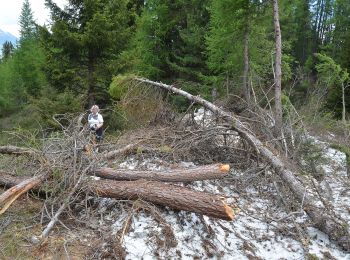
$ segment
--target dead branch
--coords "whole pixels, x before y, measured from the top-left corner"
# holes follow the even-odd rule
[[[112,159],[122,154],[126,154],[132,151],[137,147],[140,142],[138,142],[136,143],[130,144],[116,150],[110,151],[108,152],[103,156],[107,159]]]
[[[78,180],[60,207],[47,226],[42,233],[41,236],[42,239],[46,239],[48,236],[50,231],[54,226],[58,220],[59,217],[62,213],[67,207],[69,203],[71,198],[78,189],[80,186],[85,176],[85,174],[90,167],[89,167],[85,169],[85,170],[80,176]]]

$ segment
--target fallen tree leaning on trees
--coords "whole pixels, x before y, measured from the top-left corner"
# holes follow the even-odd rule
[[[132,181],[91,180],[88,181],[90,193],[102,197],[110,198],[135,200],[140,198],[146,201],[156,204],[179,210],[183,210],[226,220],[232,220],[239,208],[229,206],[223,197],[205,192],[195,191],[185,187],[177,186],[159,182],[142,180]],[[13,188],[23,184],[34,183],[32,178],[25,179],[13,177],[9,174],[3,173],[3,177],[2,180],[8,180],[8,182],[4,181],[0,181],[0,185],[5,186],[9,186],[16,184]],[[43,181],[43,179],[35,176],[35,185],[31,186],[34,188],[38,188]],[[0,199],[0,209],[3,206]],[[45,238],[48,234],[48,232],[42,232],[45,233]]]
[[[239,119],[232,114],[224,111],[212,103],[205,100],[198,96],[194,96],[184,91],[173,86],[157,82],[142,78],[131,78],[130,80],[159,87],[185,97],[192,102],[200,104],[211,111],[216,115],[228,121],[232,124],[232,129],[238,132],[242,138],[252,145],[258,154],[262,155],[265,160],[270,163],[276,172],[293,193],[294,195],[302,205],[305,211],[313,221],[317,228],[329,235],[330,238],[336,241],[345,250],[350,251],[350,236],[347,223],[339,217],[336,217],[329,213],[326,208],[322,208],[318,207],[316,202],[312,196],[297,178],[295,173],[287,167],[283,160],[281,155],[275,154],[255,136],[249,131]]]
[[[99,177],[107,179],[122,180],[133,180],[144,179],[156,181],[177,182],[187,182],[203,180],[216,179],[224,178],[228,175],[230,167],[228,164],[214,164],[208,165],[195,167],[186,169],[175,169],[159,171],[149,171],[151,170],[143,171],[139,170],[119,169],[104,168],[96,169],[92,174]]]

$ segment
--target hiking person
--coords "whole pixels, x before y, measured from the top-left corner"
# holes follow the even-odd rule
[[[91,112],[88,116],[88,123],[90,130],[95,131],[96,135],[96,141],[99,142],[102,140],[103,128],[102,129],[103,123],[103,121],[104,123],[102,115],[99,112],[99,108],[97,105],[93,105],[90,110]]]

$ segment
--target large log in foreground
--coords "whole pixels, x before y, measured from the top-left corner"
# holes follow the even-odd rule
[[[191,168],[183,169],[175,169],[160,171],[143,171],[139,170],[119,169],[103,168],[95,170],[95,175],[99,177],[107,179],[122,180],[133,180],[144,179],[157,181],[176,182],[188,182],[202,180],[215,179],[219,179],[228,176],[230,166],[226,164],[213,164]]]
[[[147,201],[157,204],[180,210],[184,210],[226,220],[231,220],[234,218],[235,214],[234,210],[228,205],[222,197],[208,193],[191,190],[187,188],[158,182],[142,180],[134,181],[117,181],[105,180],[91,181],[89,180],[90,189],[93,194],[96,194],[101,197],[121,199],[134,199],[141,198]],[[43,180],[36,177],[24,179],[15,177],[5,173],[2,173],[2,177],[0,179],[0,185],[3,186],[21,185],[25,182],[35,184],[31,187],[35,189],[39,187]],[[0,208],[3,206],[0,202]],[[1,196],[7,192],[0,195]]]
[[[183,187],[159,182],[143,180],[131,181],[120,181],[98,180],[92,182],[90,188],[93,193],[99,196],[104,197],[135,200],[139,198],[149,202],[179,210],[183,210],[193,212],[211,217],[227,220],[233,220],[235,213],[233,209],[226,203],[224,198],[219,196],[203,192],[193,190]]]
[[[214,114],[223,118],[232,124],[232,128],[239,133],[242,138],[249,142],[264,159],[271,164],[271,165],[290,189],[301,204],[302,204],[305,211],[319,229],[329,235],[330,238],[336,241],[345,250],[350,251],[350,242],[349,225],[339,216],[335,217],[331,214],[327,214],[327,209],[318,207],[316,202],[312,196],[297,178],[295,173],[284,163],[285,158],[280,155],[276,155],[259,140],[256,136],[251,133],[239,119],[232,114],[227,112],[210,102],[198,96],[194,96],[174,86],[161,83],[142,78],[134,78],[136,81],[155,86],[168,90],[174,93],[185,97],[191,101],[200,104],[214,113]]]

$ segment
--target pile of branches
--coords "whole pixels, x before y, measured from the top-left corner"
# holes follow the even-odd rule
[[[22,179],[3,173],[0,179],[0,184],[10,187],[6,192],[0,195],[0,215],[21,195],[31,189],[40,188],[47,196],[42,214],[50,221],[40,237],[45,239],[63,212],[69,213],[72,205],[80,203],[86,196],[105,197],[126,200],[142,200],[180,210],[185,210],[231,221],[235,217],[236,206],[228,204],[222,196],[192,190],[186,187],[170,184],[168,182],[186,182],[209,179],[234,178],[229,175],[230,165],[253,173],[246,181],[251,182],[268,168],[279,180],[274,184],[278,192],[287,192],[294,200],[309,216],[315,226],[328,235],[346,250],[350,250],[349,231],[345,221],[331,211],[327,205],[305,187],[305,182],[299,173],[299,168],[291,160],[298,147],[297,136],[293,127],[286,127],[277,139],[272,133],[273,118],[258,107],[249,107],[239,116],[199,97],[190,94],[174,86],[139,78],[132,77],[123,81],[127,88],[147,88],[156,87],[173,94],[181,95],[190,101],[191,105],[198,104],[204,108],[204,116],[208,110],[211,118],[208,122],[203,116],[199,119],[189,113],[183,117],[171,116],[172,124],[160,127],[154,126],[156,120],[148,119],[153,124],[153,128],[134,130],[131,135],[125,135],[116,145],[108,144],[103,152],[96,153],[95,149],[97,145],[87,142],[88,138],[80,123],[83,116],[68,119],[63,116],[65,122],[62,126],[62,133],[54,138],[45,138],[42,147],[38,149],[7,146],[0,148],[0,153],[29,156],[38,168],[34,177]],[[130,170],[107,167],[128,154],[145,157],[157,156],[168,161],[174,162],[184,160],[207,165],[186,169],[178,168],[164,171]],[[97,180],[91,176],[102,178]],[[63,120],[56,119],[59,123]]]
[[[9,145],[0,147],[0,154],[28,158],[23,161],[28,172],[23,176],[17,176],[10,172],[0,172],[0,185],[9,188],[0,195],[0,215],[5,212],[19,196],[31,190],[37,191],[45,200],[41,216],[41,223],[47,223],[46,227],[38,237],[33,237],[33,241],[41,242],[45,240],[56,223],[60,221],[60,217],[68,216],[78,219],[74,212],[81,205],[87,205],[86,200],[90,197],[99,198],[103,197],[134,201],[139,199],[156,205],[165,206],[178,210],[184,210],[207,215],[211,217],[227,220],[233,220],[237,209],[235,205],[229,205],[224,196],[197,191],[170,183],[180,183],[211,179],[220,179],[229,175],[230,165],[221,163],[214,163],[186,169],[178,168],[162,171],[120,169],[116,168],[106,167],[112,161],[131,153],[138,153],[140,149],[146,150],[148,146],[146,139],[143,145],[141,141],[124,145],[118,144],[114,145],[107,142],[103,144],[95,143],[94,136],[81,122],[85,115],[74,116],[64,115],[57,115],[54,120],[61,125],[62,130],[42,139],[41,144],[35,148],[29,147],[21,147]]]

